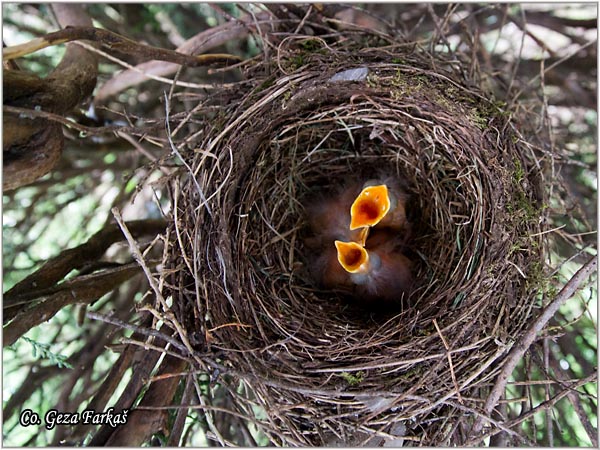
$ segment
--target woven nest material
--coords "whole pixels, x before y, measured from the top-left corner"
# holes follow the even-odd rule
[[[220,370],[220,383],[230,388],[237,410],[254,416],[258,405],[267,415],[255,419],[276,445],[377,444],[376,436],[403,435],[405,440],[440,443],[461,424],[466,429],[489,385],[500,369],[507,348],[528,322],[536,305],[541,264],[544,200],[533,156],[502,105],[467,78],[459,64],[411,46],[362,49],[349,41],[332,46],[315,37],[285,41],[274,61],[260,60],[247,68],[248,82],[243,89],[217,93],[196,107],[193,117],[202,123],[199,133],[186,139],[192,151],[183,154],[193,174],[182,178],[174,194],[175,218],[171,229],[169,250],[172,308],[196,351],[196,362],[200,367]],[[306,206],[318,195],[326,195],[350,180],[362,181],[382,172],[403,181],[408,193],[407,213],[413,230],[408,246],[417,286],[401,307],[382,312],[317,286],[309,271],[311,256],[303,240],[306,233]]]

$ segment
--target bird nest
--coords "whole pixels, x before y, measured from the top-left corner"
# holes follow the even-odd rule
[[[183,121],[201,125],[180,147],[187,169],[173,190],[174,220],[168,234],[168,280],[173,311],[195,352],[194,362],[200,370],[208,370],[229,393],[235,413],[258,425],[276,445],[376,445],[384,439],[414,440],[421,444],[451,442],[450,435],[468,432],[472,418],[502,365],[506,350],[526,325],[538,303],[541,275],[544,200],[535,158],[504,105],[466,76],[459,63],[413,46],[396,45],[365,49],[350,40],[332,44],[312,36],[284,40],[273,59],[258,59],[245,68],[247,83],[206,97]],[[405,249],[413,264],[414,289],[400,304],[382,308],[318,286],[310,271],[314,251],[306,246],[308,205],[318,196],[324,197],[353,181],[361,183],[380,174],[400,180],[408,195],[406,213],[412,230]]]

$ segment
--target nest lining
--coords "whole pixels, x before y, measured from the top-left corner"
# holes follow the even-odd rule
[[[196,179],[182,180],[173,234],[179,237],[170,250],[175,271],[173,308],[201,355],[215,357],[251,386],[277,432],[269,434],[281,444],[326,445],[332,434],[339,437],[356,429],[385,431],[392,423],[408,419],[424,421],[434,409],[438,418],[453,414],[445,399],[455,398],[455,388],[470,394],[497,372],[505,347],[528,322],[538,289],[530,280],[540,260],[542,198],[523,189],[523,181],[537,176],[501,110],[441,57],[400,48],[362,52],[337,52],[329,47],[308,54],[299,68],[296,47],[274,65],[261,60],[247,72],[254,75],[253,85],[216,115],[207,107],[203,138],[190,160]],[[366,180],[377,172],[401,178],[411,196],[406,210],[414,232],[409,246],[418,286],[402,309],[380,314],[348,302],[338,294],[317,288],[306,267],[309,260],[303,241],[306,231],[305,205],[318,195],[327,195],[349,179]],[[366,81],[329,83],[335,72],[361,66],[369,69]],[[450,371],[447,349],[453,362]]]

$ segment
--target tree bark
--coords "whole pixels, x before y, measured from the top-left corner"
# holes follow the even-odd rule
[[[46,79],[41,79],[31,74],[18,70],[5,70],[3,82],[4,104],[42,110],[64,115],[91,95],[96,84],[98,59],[96,55],[75,44],[68,44],[66,53],[60,63]],[[3,149],[4,167],[3,187],[5,191],[14,189],[30,183],[51,171],[60,158],[64,145],[61,126],[55,123],[39,120],[33,120],[29,117],[5,115],[3,119]],[[71,26],[91,26],[92,22],[80,5],[63,3],[52,5],[58,21],[62,27]]]

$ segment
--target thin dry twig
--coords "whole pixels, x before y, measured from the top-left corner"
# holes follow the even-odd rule
[[[100,127],[90,127],[82,125],[63,116],[41,110],[37,110],[7,105],[3,105],[3,112],[17,115],[21,119],[27,119],[31,120],[37,118],[47,119],[64,125],[91,136],[100,134],[122,132],[139,136],[144,136],[159,128],[159,124],[146,128],[122,126],[114,126],[112,125]]]
[[[167,342],[182,352],[184,355],[188,353],[188,349],[172,337],[153,329],[141,327],[128,323],[117,318],[92,311],[87,311],[86,316],[91,319],[97,320],[117,326],[120,328],[131,330],[143,335],[148,336],[156,337]]]
[[[598,435],[590,419],[586,414],[584,409],[578,392],[569,386],[565,386],[565,383],[573,383],[566,381],[566,376],[559,363],[553,355],[549,355],[550,361],[550,365],[560,385],[568,390],[567,396],[572,404],[573,408],[579,419],[594,448],[598,448]],[[548,402],[549,398],[546,399]]]
[[[502,426],[482,434],[476,436],[472,436],[465,442],[465,446],[470,447],[479,445],[487,438],[507,429],[511,429],[530,419],[535,415],[551,408],[559,401],[566,397],[569,393],[586,384],[596,382],[598,377],[595,373],[582,379],[574,380],[568,388],[559,392],[548,400],[541,403],[525,412],[518,417],[509,421],[503,423]],[[480,416],[484,421],[488,421],[490,417],[486,416]]]
[[[553,301],[547,305],[538,317],[521,337],[509,354],[506,361],[503,365],[501,373],[498,376],[496,382],[487,399],[483,410],[489,415],[498,402],[502,394],[505,390],[508,380],[515,368],[526,352],[535,340],[538,334],[555,314],[562,305],[574,295],[577,290],[583,286],[597,268],[597,258],[595,255],[585,263],[557,295]],[[474,424],[472,428],[472,434],[476,434],[480,433],[484,425],[484,421],[480,416]]]
[[[116,207],[111,209],[116,221],[126,238],[133,256],[136,261],[142,268],[150,285],[154,292],[161,306],[166,313],[168,321],[174,326],[188,351],[191,355],[194,353],[186,333],[172,313],[165,300],[155,278],[147,265],[138,245],[129,231],[118,210]]]
[[[456,390],[458,400],[460,404],[464,404],[460,391],[454,370],[454,367],[452,362],[452,358],[450,352],[450,348],[440,329],[436,319],[433,319],[433,323],[439,335],[443,342],[446,352],[452,379]]]

